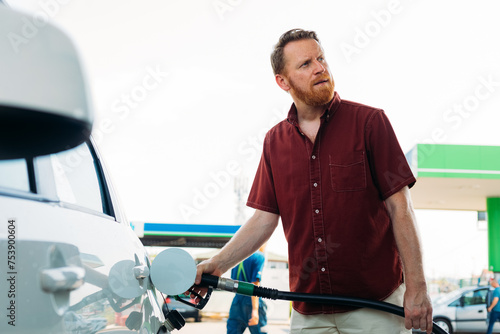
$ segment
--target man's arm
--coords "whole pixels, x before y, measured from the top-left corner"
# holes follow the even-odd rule
[[[492,312],[490,311],[495,307],[499,300],[499,298],[498,297],[494,297],[491,304],[488,308],[488,310],[487,308],[488,312]]]
[[[204,273],[220,276],[228,270],[258,250],[261,245],[268,240],[278,225],[279,219],[279,215],[260,210],[256,210],[254,214],[237,232],[231,239],[221,250],[218,254],[211,258],[198,264],[195,284],[201,283],[201,275]]]
[[[408,330],[412,328],[425,330],[429,334],[432,332],[432,307],[430,299],[427,293],[427,287],[423,271],[422,254],[419,235],[418,234],[415,215],[412,207],[409,188],[405,186],[403,189],[389,197],[385,202],[391,219],[396,242],[403,263],[404,275],[406,286],[406,290],[404,298],[405,326]]]
[[[251,316],[248,323],[248,326],[253,326],[258,325],[259,321],[259,297],[253,296],[251,297],[252,307],[252,311]],[[251,282],[255,285],[260,285],[260,283],[258,279],[256,282]]]

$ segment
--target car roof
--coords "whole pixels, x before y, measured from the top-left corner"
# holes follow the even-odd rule
[[[493,287],[489,286],[466,286],[468,287],[463,287],[439,296],[434,300],[434,303],[441,304],[449,302],[455,299],[464,293],[469,291],[473,291],[483,289],[490,289]]]

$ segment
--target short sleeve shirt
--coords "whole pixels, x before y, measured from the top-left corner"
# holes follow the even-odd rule
[[[500,288],[495,288],[494,292],[493,290],[492,301],[495,298],[499,298],[499,302],[497,302],[497,303],[493,309],[493,311],[500,312]]]
[[[412,186],[415,181],[392,127],[383,110],[340,99],[336,92],[333,99],[321,119],[321,124],[314,144],[302,133],[298,124],[296,108],[293,104],[287,118],[275,126],[266,134],[261,160],[249,196],[247,206],[280,215],[288,244],[290,291],[320,294],[332,294],[381,300],[389,296],[403,281],[401,262],[398,254],[390,220],[384,200],[406,186]],[[333,313],[345,311],[345,308],[325,305],[294,302],[294,309],[303,314]]]
[[[260,281],[262,276],[262,272],[265,260],[265,257],[263,253],[259,251],[260,252],[256,252],[242,262],[243,266],[242,272],[238,270],[239,266],[234,267],[231,272],[231,278],[236,280],[253,283],[253,282]],[[239,271],[241,273],[238,275]]]

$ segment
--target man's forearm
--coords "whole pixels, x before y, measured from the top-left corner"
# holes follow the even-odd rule
[[[409,196],[408,190],[403,190],[401,194],[398,193],[394,195],[386,202],[392,223],[395,239],[403,264],[406,285],[414,285],[425,284],[425,279],[423,267],[422,252],[420,238],[416,225],[416,220]]]
[[[427,288],[424,274],[420,238],[417,229],[415,215],[411,203],[410,194],[407,186],[400,191],[387,199],[386,204],[392,222],[393,230],[396,242],[403,264],[404,276],[406,287],[403,305],[405,314],[405,327],[408,329],[414,328],[424,330],[429,334],[432,332],[432,305],[427,292]]]
[[[251,297],[252,301],[252,312],[256,313],[258,316],[259,306],[259,297],[253,296]]]
[[[209,260],[214,263],[219,270],[223,273],[233,267],[238,263],[242,261],[253,253],[258,250],[261,245],[268,240],[274,231],[278,223],[279,219],[278,215],[258,210],[254,214],[237,232],[231,239],[221,250],[218,254]]]
[[[497,305],[499,298],[495,297],[492,302],[490,306],[489,305],[488,310],[490,313],[492,309]]]

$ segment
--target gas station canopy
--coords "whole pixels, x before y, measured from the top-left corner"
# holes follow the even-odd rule
[[[242,226],[238,225],[224,225],[202,224],[186,224],[164,223],[142,222],[132,222],[131,225],[143,244],[147,246],[187,247],[197,247],[222,248],[236,232]]]
[[[488,244],[489,270],[500,274],[500,146],[453,145],[419,144],[405,155],[418,181],[411,191],[414,207],[418,209],[437,209],[486,211],[488,223]]]
[[[486,211],[487,198],[500,197],[500,147],[496,146],[454,145],[429,144],[417,144],[411,151],[406,154],[407,159],[417,180],[417,184],[410,190],[414,206],[418,209],[459,210]]]

